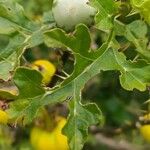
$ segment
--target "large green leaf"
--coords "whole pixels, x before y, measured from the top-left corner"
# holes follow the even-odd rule
[[[51,42],[49,44],[47,43],[50,47],[52,40],[55,44],[55,46],[58,45],[64,46],[70,50],[74,54],[75,60],[74,70],[72,74],[68,79],[63,82],[63,85],[67,84],[83,72],[84,69],[98,57],[100,56],[103,51],[109,47],[109,43],[111,39],[112,33],[111,31],[107,41],[97,50],[94,52],[93,53],[90,49],[91,41],[90,34],[88,29],[85,25],[81,24],[79,24],[78,26],[77,24],[76,30],[75,30],[73,35],[65,33],[63,30],[59,29],[55,29],[45,32],[45,34],[44,34],[47,42]]]
[[[65,129],[65,133],[68,137],[72,137],[69,144],[71,148],[81,149],[86,139],[87,135],[87,128],[91,125],[97,123],[101,120],[101,112],[97,109],[95,105],[91,105],[91,109],[88,107],[82,106],[81,101],[81,90],[84,86],[87,81],[100,72],[100,70],[119,70],[122,74],[121,78],[122,86],[128,90],[132,90],[133,88],[137,88],[141,90],[145,90],[146,84],[150,82],[149,75],[149,66],[145,63],[137,63],[133,64],[126,60],[124,55],[122,53],[118,53],[117,51],[110,48],[105,50],[101,55],[101,56],[94,61],[88,66],[86,67],[84,71],[68,84],[45,94],[39,95],[32,98],[26,98],[18,99],[14,102],[12,104],[10,111],[11,114],[15,114],[15,116],[25,116],[26,120],[31,121],[35,116],[39,108],[45,105],[59,102],[63,101],[67,99],[67,97],[72,97],[70,108],[70,118],[67,125]],[[15,76],[15,80],[20,80],[18,87],[22,85],[21,82],[21,78],[18,79],[18,72],[22,71],[22,67],[18,69],[21,71],[17,71]],[[90,114],[90,119],[88,120],[84,117],[88,115],[86,114]],[[25,81],[24,87],[31,82],[29,81]],[[76,124],[72,127],[73,122],[79,122],[82,124]],[[80,112],[80,116],[74,114],[75,111]],[[86,119],[88,122],[78,121],[82,119],[81,118]],[[143,76],[143,72],[141,72],[141,67],[143,71],[144,69],[145,74]],[[71,129],[75,132],[70,132],[69,128],[73,128]],[[83,125],[85,130],[80,130]],[[30,88],[34,85],[32,82]],[[20,76],[25,77],[21,73]],[[79,144],[79,147],[74,146]],[[140,79],[142,75],[144,78]],[[30,70],[33,73],[37,73]],[[144,64],[142,65],[139,66],[139,64]],[[92,115],[92,110],[94,111]],[[77,131],[77,134],[74,133]],[[20,104],[22,101],[22,105]]]
[[[147,49],[147,42],[146,38],[147,30],[147,26],[141,21],[132,22],[131,24],[127,25],[115,22],[115,26],[113,18],[116,12],[115,2],[112,0],[92,0],[90,4],[97,8],[98,12],[95,19],[97,28],[108,33],[108,38],[102,46],[93,52],[91,49],[91,40],[90,31],[84,24],[77,25],[75,31],[72,33],[67,33],[58,28],[52,29],[53,25],[45,26],[40,26],[27,19],[21,6],[8,0],[0,0],[0,34],[4,34],[8,35],[10,39],[8,45],[4,48],[0,50],[0,78],[7,81],[12,75],[14,70],[16,69],[13,80],[20,94],[14,96],[0,90],[0,97],[7,99],[14,99],[14,101],[10,103],[10,108],[7,110],[11,118],[16,119],[24,118],[24,123],[31,122],[36,116],[39,109],[44,106],[50,104],[54,104],[58,102],[68,101],[69,103],[70,112],[67,123],[64,129],[64,133],[69,139],[69,145],[71,149],[76,150],[82,149],[83,145],[87,138],[89,126],[100,123],[102,120],[102,114],[96,104],[82,104],[81,93],[86,83],[93,77],[102,71],[117,70],[120,74],[120,82],[123,88],[130,90],[137,89],[141,91],[145,91],[146,87],[150,85],[150,65],[143,60],[131,61],[126,59],[126,57],[123,52],[118,52],[118,47],[115,43],[113,28],[115,27],[115,34],[124,36],[135,45],[139,54],[148,60],[149,58],[149,52]],[[47,91],[41,85],[42,77],[39,72],[29,69],[30,68],[16,67],[19,63],[19,59],[22,55],[26,47],[33,47],[44,42],[51,47],[65,47],[75,56],[74,72],[61,84],[59,86]]]
[[[42,77],[40,73],[38,71],[32,70],[28,68],[23,68],[21,67],[17,69],[14,76],[14,81],[19,91],[19,95],[15,97],[13,97],[15,101],[14,100],[11,104],[10,102],[10,109],[8,109],[8,111],[10,118],[12,118],[18,120],[18,118],[23,118],[24,116],[24,122],[25,124],[30,122],[34,119],[39,108],[45,105],[59,102],[64,101],[70,94],[71,96],[72,89],[71,85],[49,92],[45,93],[45,91],[42,86]],[[6,93],[1,93],[4,94]]]
[[[1,69],[0,75],[0,79],[7,81],[7,80],[11,79],[13,72],[19,64],[20,59],[23,53],[27,47],[33,47],[42,43],[43,43],[43,32],[48,29],[53,27],[50,25],[44,26],[44,27],[31,21],[25,16],[24,11],[21,5],[12,1],[6,0],[0,0],[0,34],[4,35],[8,35],[9,39],[9,43],[5,47],[5,48],[0,49],[0,71]]]
[[[0,0],[0,34],[6,34],[10,35],[10,39],[8,45],[4,47],[6,48],[0,49],[0,71],[1,69],[0,75],[0,79],[2,79],[6,81],[11,78],[12,74],[11,73],[19,63],[19,59],[21,56],[25,48],[28,44],[27,43],[29,37],[27,34],[25,37],[25,33],[29,32],[29,24],[31,25],[30,21],[25,17],[23,9],[20,5],[11,1],[5,0]],[[24,34],[20,34],[15,31],[21,32],[25,32]],[[32,23],[32,27],[34,30],[33,26],[34,26]],[[14,33],[13,35],[11,34]]]
[[[130,61],[126,60],[126,58],[124,54],[115,50],[111,49],[101,57],[101,61],[100,59],[99,62],[100,68],[102,68],[102,70],[117,70],[121,72],[120,81],[121,84],[123,88],[124,88],[127,90],[132,90],[135,88],[141,91],[145,91],[147,86],[150,84],[150,75],[149,77],[150,71],[150,65],[145,62],[140,60],[135,62]]]
[[[38,71],[29,69],[27,68],[22,68],[24,67],[17,69],[14,76],[14,82],[17,87],[19,91],[18,97],[17,95],[15,98],[15,102],[11,104],[11,109],[7,111],[10,113],[10,117],[13,118],[17,118],[18,120],[18,116],[21,117],[25,116],[26,115],[28,116],[25,121],[27,122],[32,121],[36,113],[40,103],[34,103],[33,106],[32,106],[32,102],[37,101],[42,98],[42,97],[45,93],[45,91],[43,87],[42,86],[42,76]],[[35,108],[31,109],[30,109],[30,105],[33,107]],[[28,108],[28,111],[26,111],[24,110]]]
[[[24,116],[26,121],[31,121],[35,117],[37,112],[42,106],[50,104],[64,101],[71,97],[70,108],[70,116],[67,124],[65,129],[65,133],[69,138],[69,144],[72,149],[81,149],[87,137],[87,130],[90,125],[95,124],[101,121],[101,113],[97,107],[94,104],[82,105],[80,96],[85,84],[93,77],[102,71],[117,70],[121,72],[120,79],[121,85],[128,90],[133,90],[134,88],[138,89],[142,91],[146,90],[146,86],[150,84],[150,76],[149,78],[150,70],[150,65],[143,61],[134,62],[127,60],[124,54],[116,49],[111,48],[111,43],[113,40],[113,32],[111,32],[106,45],[99,49],[97,55],[88,62],[78,58],[84,58],[89,61],[88,54],[83,56],[79,51],[76,55],[76,47],[80,48],[80,44],[82,47],[82,42],[76,43],[78,45],[76,46],[73,45],[76,38],[76,34],[72,35],[67,35],[59,29],[54,30],[50,30],[47,35],[51,38],[55,40],[58,45],[62,44],[66,47],[69,48],[76,57],[76,60],[78,64],[74,69],[78,69],[77,70],[76,74],[72,77],[66,80],[66,82],[58,87],[49,91],[45,93],[37,93],[32,97],[25,97],[29,94],[24,94],[20,90],[20,94],[12,104],[9,111],[16,117]],[[38,76],[36,71],[31,70],[23,68],[18,68],[15,74],[14,78],[14,82],[18,81],[17,84],[18,89],[23,89],[28,86],[28,84],[32,87],[40,87],[29,80],[26,80],[32,72],[32,76]],[[87,29],[84,25],[80,25],[77,29],[81,36],[85,34],[82,30],[82,28],[85,32],[85,27],[87,31]],[[35,78],[34,82],[40,85],[38,78]],[[87,54],[86,48],[89,48],[88,42],[84,49]],[[79,116],[75,114],[76,111],[81,112]],[[31,90],[33,94],[36,88]],[[89,114],[90,118],[88,119],[84,116],[88,116]],[[84,126],[84,130],[80,129]],[[68,129],[72,128],[72,132]],[[87,119],[87,122],[83,121]],[[79,64],[84,63],[80,66]],[[29,70],[30,74],[27,73]],[[23,71],[25,73],[20,73]],[[27,78],[24,80],[25,76]],[[74,126],[71,125],[74,123]],[[22,105],[20,104],[22,101]]]

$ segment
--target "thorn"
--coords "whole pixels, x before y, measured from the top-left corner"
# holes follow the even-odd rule
[[[63,70],[62,71],[63,74],[64,72],[64,76],[65,74],[68,78],[70,75],[68,73]]]
[[[134,59],[133,58],[133,62],[136,61],[139,56],[140,55],[136,55]]]
[[[64,80],[67,78],[56,74],[54,75]]]

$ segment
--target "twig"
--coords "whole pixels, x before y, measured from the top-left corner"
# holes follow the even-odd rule
[[[137,146],[127,142],[128,141],[125,141],[121,140],[123,141],[118,141],[111,138],[109,138],[99,133],[94,136],[97,142],[101,144],[103,144],[107,146],[112,149],[117,150],[140,150],[143,149],[139,146]]]

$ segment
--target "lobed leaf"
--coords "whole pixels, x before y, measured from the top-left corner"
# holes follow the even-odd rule
[[[112,27],[113,29],[113,15],[116,13],[117,9],[114,1],[112,0],[93,0],[89,3],[96,8],[97,8],[98,13],[97,14],[95,17],[96,27],[101,30],[108,32]]]

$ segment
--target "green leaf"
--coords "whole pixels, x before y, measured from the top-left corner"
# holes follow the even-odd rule
[[[143,1],[139,0],[131,0],[131,3],[134,8],[139,11],[139,12],[145,20],[145,22],[146,20],[149,25],[150,25],[150,10],[149,12],[150,8],[150,1],[148,0],[141,0]]]
[[[9,39],[9,41],[8,45],[4,48],[0,49],[0,71],[1,69],[0,75],[0,79],[7,81],[11,78],[16,67],[20,65],[20,59],[23,53],[27,47],[33,47],[43,43],[43,31],[48,30],[53,27],[50,25],[45,26],[47,25],[41,27],[41,24],[38,24],[31,21],[25,16],[24,10],[21,5],[12,1],[6,0],[0,0],[0,34],[7,35],[8,35]]]
[[[20,30],[28,31],[33,30],[37,30],[38,28],[38,26],[29,20],[25,15],[23,7],[17,3],[13,2],[14,1],[4,0],[0,0],[0,23],[1,21],[3,26],[5,21],[6,22],[8,23],[9,30],[12,29],[10,30],[15,30],[15,31],[19,29]],[[10,32],[6,31],[6,35],[7,34]],[[0,33],[1,35],[1,31]]]
[[[77,120],[81,117],[73,115],[73,111],[78,110],[79,112],[78,107],[79,107],[78,103],[82,106],[80,102],[80,97],[77,97],[82,94],[80,93],[83,88],[85,83],[91,78],[97,74],[102,70],[106,71],[111,70],[117,70],[121,72],[120,80],[121,84],[124,88],[128,90],[132,90],[136,88],[142,91],[146,90],[146,86],[150,83],[150,78],[149,76],[150,72],[150,68],[148,64],[144,62],[138,61],[140,62],[135,62],[127,61],[125,56],[123,53],[119,53],[118,51],[111,48],[109,48],[110,44],[113,39],[112,40],[112,36],[111,32],[107,42],[100,49],[96,51],[98,52],[96,57],[92,59],[94,60],[86,61],[87,56],[84,60],[79,56],[82,56],[81,51],[78,56],[78,54],[74,53],[75,52],[73,43],[71,39],[75,37],[72,34],[70,37],[66,35],[62,32],[58,34],[57,30],[50,31],[49,32],[48,36],[58,42],[59,42],[68,48],[71,49],[75,56],[76,60],[74,73],[67,80],[66,79],[62,85],[67,85],[64,87],[66,87],[71,84],[72,90],[72,91],[74,91],[69,94],[74,93],[73,96],[73,103],[75,103],[70,111],[71,111],[70,118],[67,125],[65,129],[65,134],[69,137],[73,137],[70,140],[70,147],[73,149],[81,149],[84,142],[85,142],[86,136],[87,136],[85,130],[84,132],[79,129],[78,124],[75,124],[75,120]],[[72,127],[73,122],[75,127],[74,132],[70,132],[70,128],[72,128]],[[75,133],[77,129],[77,134],[75,134]],[[87,125],[86,129],[89,126]],[[79,43],[79,45],[81,44],[83,43]],[[59,93],[59,89],[57,92]],[[79,145],[79,147],[77,146],[75,145]],[[144,32],[143,35],[144,37]],[[144,72],[141,71],[143,70]],[[63,86],[62,89],[63,91]],[[77,91],[75,90],[78,89]],[[82,117],[84,116],[83,114]]]
[[[7,80],[8,80],[11,75],[9,71],[12,70],[13,65],[12,67],[11,63],[5,61],[1,61],[0,64],[0,68],[1,70],[0,75],[0,79]]]
[[[18,79],[19,81],[18,88],[22,94],[18,96],[18,99],[12,103],[10,110],[11,114],[17,117],[24,116],[26,121],[31,121],[35,117],[37,112],[42,106],[50,104],[64,101],[71,97],[72,97],[71,101],[70,110],[70,118],[68,123],[65,129],[65,134],[69,137],[74,137],[70,141],[70,147],[72,148],[81,149],[87,137],[87,128],[91,125],[97,123],[101,121],[101,114],[99,110],[92,104],[90,108],[89,105],[83,105],[82,107],[81,100],[81,92],[86,82],[99,73],[100,71],[117,70],[121,72],[120,80],[123,87],[128,90],[132,90],[136,88],[142,91],[146,90],[146,86],[150,83],[150,76],[149,78],[150,70],[150,66],[146,63],[142,61],[134,62],[128,61],[123,53],[117,51],[111,48],[111,42],[113,39],[113,35],[111,32],[106,45],[101,48],[97,50],[96,56],[88,62],[89,59],[88,54],[84,54],[84,55],[75,48],[81,48],[87,53],[89,48],[89,43],[85,43],[85,47],[82,47],[82,38],[77,42],[76,40],[79,34],[82,37],[86,33],[87,35],[87,28],[82,25],[77,28],[79,33],[74,35],[66,35],[63,31],[58,29],[49,31],[48,34],[51,38],[62,44],[69,49],[75,54],[77,63],[83,63],[81,66],[77,65],[77,70],[76,74],[72,77],[64,84],[52,90],[45,93],[40,92],[30,97],[26,92],[26,94],[21,90],[29,86],[34,88],[32,89],[36,89],[37,85],[33,83],[29,80],[24,80],[23,79],[26,77],[30,79],[31,74],[26,72],[32,72],[32,76],[38,76],[36,71],[26,71],[24,71],[23,75],[20,70],[21,68],[16,73],[14,80],[15,84]],[[71,128],[72,122],[77,122],[83,118],[83,120],[86,120],[85,115],[86,117],[88,113],[91,119],[84,123],[84,121],[79,125],[77,124],[74,125],[74,129],[72,133],[68,130]],[[77,110],[82,113],[80,116],[73,114]],[[40,84],[36,77],[36,81],[34,80],[35,83]],[[81,130],[80,125],[85,128],[85,130]],[[86,61],[84,63],[82,58],[85,58]],[[79,147],[74,147],[78,143]],[[22,83],[22,79],[24,84],[21,87]],[[77,131],[76,135],[73,134]],[[77,45],[73,45],[75,42]],[[35,92],[34,91],[33,90],[31,94]],[[84,32],[81,30],[83,28]]]
[[[27,45],[26,40],[24,37],[24,36],[18,34],[11,38],[8,44],[5,48],[0,50],[0,71],[1,69],[0,75],[0,79],[2,79],[6,81],[10,79],[12,75],[12,73],[11,73],[16,67],[19,63],[19,59],[22,54],[24,50]]]
[[[146,24],[142,21],[138,20],[131,23],[127,25],[124,24],[116,20],[115,23],[114,28],[115,26],[115,31],[117,35],[121,35],[125,37],[131,42],[135,45],[136,49],[137,52],[144,58],[149,62],[150,60],[150,51],[147,46],[148,41],[147,38],[147,32],[148,30]]]
[[[43,31],[39,30],[36,31],[31,34],[29,41],[28,39],[28,44],[30,48],[34,47],[43,43],[44,42]]]
[[[150,84],[150,75],[149,77],[150,71],[150,65],[143,61],[139,60],[135,62],[126,60],[126,58],[124,54],[115,50],[112,49],[105,53],[99,62],[99,64],[104,71],[107,70],[117,70],[121,72],[120,81],[121,84],[123,88],[124,88],[127,90],[132,90],[135,88],[141,91],[145,91],[147,86]]]
[[[43,17],[43,21],[45,24],[49,24],[54,22],[54,18],[51,10],[50,11],[44,12]]]
[[[40,39],[39,33],[38,35],[32,34],[34,31],[39,29],[39,25],[37,25],[32,22],[25,16],[23,8],[18,4],[8,0],[0,0],[0,34],[7,34],[9,37],[9,42],[7,46],[5,46],[5,48],[0,49],[0,71],[1,69],[0,75],[0,79],[7,81],[12,78],[13,72],[19,64],[20,60],[19,60],[22,55],[24,51],[27,46],[31,45],[31,46],[41,42],[42,41],[39,42],[39,37]],[[32,43],[31,44],[27,41],[30,39],[31,39]],[[38,37],[38,38],[35,38],[35,36]]]
[[[67,84],[83,72],[84,69],[97,58],[101,55],[102,52],[108,48],[112,34],[112,32],[110,32],[108,39],[97,51],[93,52],[90,50],[91,40],[90,34],[88,29],[85,25],[81,24],[80,23],[77,27],[76,25],[76,30],[75,30],[73,35],[65,33],[63,30],[59,29],[53,29],[47,32],[45,32],[46,41],[48,42],[49,40],[49,46],[53,46],[53,44],[51,44],[52,40],[55,44],[56,47],[56,45],[60,46],[64,46],[70,50],[71,50],[75,57],[75,62],[73,74],[66,80],[63,83],[63,85]]]
[[[70,82],[71,81],[82,72],[85,67],[89,65],[92,61],[92,60],[96,58],[96,54],[97,54],[96,52],[94,56],[93,53],[88,52],[90,51],[91,39],[88,28],[84,25],[82,24],[78,24],[80,25],[76,26],[76,30],[75,30],[73,35],[68,34],[63,31],[64,30],[58,29],[53,29],[45,33],[46,41],[48,42],[49,40],[49,46],[53,46],[54,45],[51,45],[52,40],[56,45],[62,46],[60,47],[64,46],[70,50],[71,50],[75,57],[75,62],[74,71],[72,75],[66,80],[65,81],[63,84],[64,85]]]
[[[7,109],[7,113],[9,114],[10,119],[14,120],[15,123],[19,123],[20,120],[22,120],[21,124],[25,125],[32,122],[34,118],[35,118],[38,111],[40,107],[40,100],[42,100],[42,96],[44,95],[39,95],[39,96],[32,98],[20,99],[16,99],[13,103],[12,101],[9,105],[10,107],[11,108]]]
[[[15,97],[14,101],[10,103],[10,109],[7,110],[11,119],[15,119],[16,121],[22,118],[24,118],[23,123],[25,124],[29,123],[35,118],[38,111],[42,106],[49,104],[51,104],[63,101],[70,95],[71,95],[72,89],[71,85],[67,85],[66,87],[60,88],[56,90],[49,92],[45,93],[45,91],[41,84],[42,78],[41,74],[38,71],[29,69],[27,68],[18,68],[15,73],[14,77],[14,81],[19,91],[19,95],[16,97]]]
[[[1,17],[0,18],[0,34],[10,34],[14,33],[17,29],[16,25],[13,23],[9,21],[8,20]]]
[[[147,43],[146,35],[148,31],[147,25],[145,24],[146,23],[140,20],[135,20],[137,21],[134,21],[127,25],[130,30],[135,36],[137,38],[145,40]]]
[[[96,104],[89,104],[83,105],[76,101],[77,100],[72,100],[74,101],[71,101],[69,107],[70,105],[70,114],[68,119],[68,123],[65,126],[64,130],[63,130],[65,134],[68,138],[69,140],[70,148],[73,150],[79,150],[83,148],[83,143],[85,142],[86,138],[88,135],[88,127],[94,124],[99,124],[102,120],[102,116],[101,112],[97,106]]]
[[[82,106],[81,101],[81,92],[86,82],[97,74],[102,70],[106,71],[107,70],[118,70],[122,72],[121,80],[126,79],[124,84],[122,81],[123,87],[129,90],[136,88],[144,91],[146,87],[146,83],[149,83],[149,66],[145,63],[139,66],[139,63],[135,63],[134,65],[125,59],[125,56],[117,51],[110,48],[104,50],[98,58],[85,68],[81,74],[64,86],[53,90],[44,94],[38,95],[34,97],[24,99],[24,95],[23,97],[12,103],[10,110],[8,112],[12,115],[20,117],[20,116],[24,116],[26,120],[31,121],[35,117],[38,110],[43,106],[49,104],[65,101],[69,97],[73,97],[71,101],[70,109],[70,118],[67,125],[65,129],[65,134],[69,137],[74,137],[70,141],[70,147],[72,148],[81,149],[86,139],[87,135],[87,128],[91,125],[97,123],[101,121],[101,114],[94,104],[86,105]],[[20,79],[24,78],[24,74],[22,74],[16,71],[16,75],[15,81],[18,80],[18,75]],[[140,76],[142,75],[141,68],[147,68],[143,70],[145,71],[144,77],[145,78],[141,80]],[[25,80],[23,85],[25,87],[29,84],[30,80]],[[70,132],[69,128],[70,129],[73,122],[75,122],[73,132]],[[38,72],[29,70],[36,75]],[[80,116],[74,114],[75,112],[79,112]],[[81,124],[76,124],[80,121],[78,120],[82,120]],[[85,130],[80,130],[83,125]],[[145,83],[141,85],[139,83],[139,81]],[[31,84],[34,88],[35,85],[32,82]],[[79,147],[75,146],[78,142]],[[88,122],[84,122],[85,119]],[[29,74],[24,73],[28,76]],[[77,131],[77,134],[74,133]],[[89,118],[87,119],[87,115]],[[20,88],[23,89],[23,87]],[[21,84],[21,79],[20,82]]]
[[[14,83],[15,83],[19,90],[19,91],[18,99],[25,98],[23,99],[27,98],[30,98],[40,95],[44,94],[45,92],[44,88],[41,86],[42,78],[43,78],[42,76],[39,72],[35,70],[31,70],[27,68],[20,68],[16,70],[15,75],[13,79],[14,79]]]
[[[137,62],[126,62],[124,66],[124,71],[123,71],[121,76],[120,77],[120,82],[123,87],[128,90],[133,90],[135,88],[139,89],[141,91],[145,91],[147,86],[149,86],[150,84],[150,76],[149,78],[150,72],[150,65],[143,61],[139,61]]]
[[[90,45],[91,43],[91,39],[88,28],[84,25],[82,24],[78,24],[80,25],[76,26],[76,30],[75,30],[73,35],[69,34],[65,34],[67,33],[62,30],[63,29],[56,28],[46,32],[45,33],[44,35],[46,36],[45,38],[47,39],[44,39],[48,42],[49,39],[50,43],[49,45],[51,45],[52,40],[56,45],[63,46],[64,46],[70,49],[73,53],[77,53],[81,55],[83,57],[91,58],[91,55],[93,54],[89,54]]]
[[[39,99],[40,101],[45,93],[44,87],[43,89],[42,84],[42,76],[38,71],[29,69],[21,67],[17,69],[14,76],[14,82],[17,87],[19,91],[19,95],[15,97],[15,99],[16,101],[11,103],[11,106],[7,113],[9,113],[11,118],[18,118],[16,119],[23,117],[27,115],[27,116],[25,119],[25,123],[30,122],[32,121],[36,114],[40,104]]]
[[[116,8],[115,2],[112,0],[93,0],[89,3],[91,3],[91,5],[95,7],[96,9],[97,7],[98,12],[95,18],[96,26],[98,29],[108,32],[113,26],[113,15],[115,15],[117,9]]]

